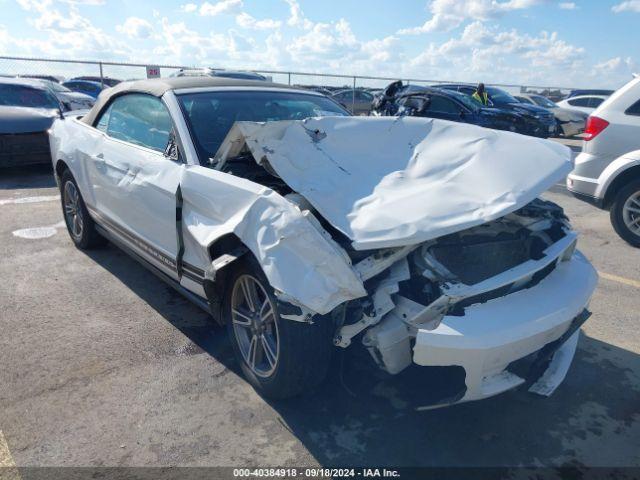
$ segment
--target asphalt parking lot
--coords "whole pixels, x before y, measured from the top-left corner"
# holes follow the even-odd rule
[[[313,395],[282,402],[265,401],[241,378],[225,333],[202,312],[113,246],[90,252],[75,250],[67,236],[52,175],[47,169],[0,171],[0,244],[3,251],[0,270],[0,466],[296,466],[377,465],[400,466],[640,466],[640,253],[615,236],[606,213],[571,198],[560,184],[544,196],[562,205],[581,235],[579,246],[602,275],[590,308],[594,314],[582,329],[579,350],[566,380],[550,398],[540,398],[522,391],[513,391],[485,401],[426,411],[417,409],[430,395],[429,383],[419,370],[411,369],[393,378],[376,370],[366,353],[357,348],[337,356],[327,381]]]

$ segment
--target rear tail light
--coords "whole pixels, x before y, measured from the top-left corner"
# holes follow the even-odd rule
[[[602,132],[610,123],[605,120],[595,116],[589,116],[586,123],[583,140],[590,141]]]

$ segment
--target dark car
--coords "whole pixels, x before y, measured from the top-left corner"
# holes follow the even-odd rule
[[[399,81],[391,84],[379,94],[376,97],[373,103],[373,111],[379,115],[405,115],[443,119],[453,121],[473,124],[489,128],[520,132],[525,124],[519,115],[499,109],[484,106],[470,97],[462,93],[441,89],[411,85],[404,85]]]
[[[86,80],[80,80],[76,79],[64,82],[62,85],[72,91],[85,94],[90,96],[95,99],[97,98],[101,91],[105,88],[98,82]]]
[[[49,147],[48,130],[56,117],[62,115],[60,102],[45,86],[33,81],[1,78],[0,83],[0,167],[36,164],[50,164],[51,160]]]
[[[521,116],[525,123],[525,127],[521,133],[534,136],[545,138],[556,132],[557,126],[554,114],[547,109],[535,105],[523,104],[506,91],[495,87],[486,87],[486,92],[488,95],[491,107],[515,113]],[[448,90],[452,90],[460,92],[470,96],[475,92],[476,87],[468,84],[441,84],[434,87]]]
[[[96,82],[100,84],[105,86],[112,87],[122,82],[121,80],[113,78],[108,77],[92,76],[78,76],[70,80],[86,80]]]

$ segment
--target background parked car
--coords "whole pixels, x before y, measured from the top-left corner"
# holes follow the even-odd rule
[[[565,99],[556,104],[562,108],[568,108],[580,110],[588,114],[592,113],[597,108],[609,97],[605,95],[586,95],[582,96],[577,96]]]
[[[499,109],[484,106],[467,95],[455,91],[412,85],[404,85],[400,82],[393,82],[373,101],[373,113],[380,115],[403,115],[436,118],[465,123],[473,124],[496,129],[518,132],[523,128],[524,122],[519,115]]]
[[[567,188],[577,196],[601,208],[609,210],[611,221],[616,232],[631,245],[640,247],[640,78],[639,76],[617,91],[589,116],[586,127],[582,153],[577,156],[574,169],[567,179]]]
[[[72,80],[61,83],[62,85],[72,91],[81,93],[89,96],[96,99],[100,93],[103,89],[103,86],[98,82],[91,81],[87,80]]]
[[[177,77],[204,76],[228,78],[246,80],[251,80],[268,81],[268,78],[260,74],[254,72],[242,71],[220,70],[216,70],[209,68],[197,68],[195,69],[181,69],[171,74],[170,77]]]
[[[64,77],[51,75],[35,74],[26,74],[24,75],[19,75],[20,78],[29,78],[33,79],[46,80],[57,83],[62,83],[60,82],[64,81]]]
[[[590,95],[596,95],[609,96],[613,94],[615,90],[599,89],[574,89],[567,95],[567,99],[572,97]]]
[[[574,109],[570,109],[559,107],[558,105],[542,95],[530,94],[521,94],[514,97],[524,103],[537,105],[548,109],[554,114],[557,124],[557,134],[568,137],[577,135],[583,132],[585,127],[588,114],[584,112]]]
[[[0,78],[0,167],[34,164],[46,164],[51,162],[48,136],[47,132],[55,118],[61,115],[61,105],[57,98],[45,87],[39,82],[26,79],[10,78]]]
[[[371,111],[374,95],[362,89],[347,89],[343,90],[339,90],[333,94],[333,98],[340,103],[354,115],[368,115]]]
[[[494,87],[486,87],[486,91],[488,95],[492,107],[511,112],[516,113],[524,119],[525,125],[524,133],[534,136],[545,138],[556,131],[556,122],[553,113],[546,109],[538,106],[521,103],[509,93],[501,89]],[[471,96],[475,91],[475,87],[467,84],[441,84],[434,87],[458,91]]]
[[[70,80],[84,80],[93,81],[105,86],[112,87],[122,82],[121,80],[113,78],[108,77],[92,76],[78,76],[80,77],[75,77]]]
[[[66,111],[90,109],[95,102],[93,97],[82,93],[72,91],[60,84],[46,80],[38,80],[56,96],[63,106],[63,110]]]

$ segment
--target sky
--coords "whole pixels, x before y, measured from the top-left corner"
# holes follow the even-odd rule
[[[640,71],[640,0],[394,0],[181,0],[0,0],[0,55],[116,61],[258,70],[263,69],[440,80],[570,87],[619,87]]]

